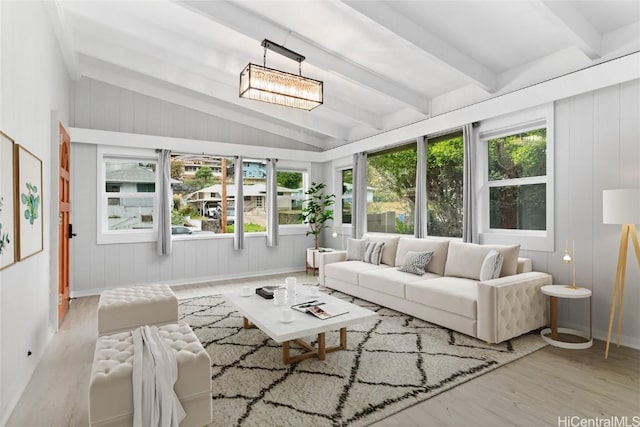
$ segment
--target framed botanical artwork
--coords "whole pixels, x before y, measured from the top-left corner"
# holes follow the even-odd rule
[[[8,136],[0,131],[0,270],[1,270],[15,263],[17,254],[16,249],[15,227],[14,164],[14,150],[15,142]]]
[[[42,161],[22,146],[17,144],[15,149],[16,163],[15,179],[16,183],[16,195],[15,202],[18,214],[16,219],[17,223],[17,240],[18,260],[23,260],[43,250],[43,227],[42,208],[43,204],[42,183]]]

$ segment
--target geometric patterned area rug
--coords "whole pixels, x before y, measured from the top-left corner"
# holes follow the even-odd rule
[[[329,354],[323,362],[313,358],[289,365],[283,365],[281,346],[258,329],[243,329],[241,316],[219,295],[191,298],[179,301],[180,319],[189,323],[212,359],[213,426],[361,426],[373,423],[546,346],[536,331],[497,345],[490,345],[482,341],[342,293],[329,291],[335,296],[377,312],[377,319],[349,327],[347,349]],[[339,332],[325,334],[327,346],[339,343]]]

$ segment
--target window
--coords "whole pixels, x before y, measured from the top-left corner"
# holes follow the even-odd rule
[[[489,121],[481,124],[480,140],[481,144],[478,157],[478,168],[480,221],[479,221],[481,243],[521,244],[523,250],[553,250],[553,112],[552,105]]]
[[[369,154],[368,158],[367,183],[367,231],[406,234],[413,234],[414,228],[414,212],[417,152],[415,143],[412,143],[380,152]]]
[[[345,169],[341,171],[341,184],[342,182],[341,199],[342,223],[345,224],[352,224],[352,214],[353,192],[353,169],[349,169]]]
[[[108,153],[99,148],[98,153],[100,196],[98,200],[98,244],[111,243],[150,241],[157,240],[157,198],[155,190],[157,183],[157,157],[155,153],[144,150],[127,150],[122,154]]]
[[[428,217],[427,231],[428,235],[447,237],[462,237],[463,195],[463,173],[464,151],[463,137],[461,131],[427,139],[427,187],[426,185]]]
[[[301,224],[300,214],[302,207],[302,202],[304,195],[303,187],[304,173],[297,171],[277,170],[276,176],[278,191],[277,199],[278,211],[278,223],[282,225],[295,224]]]
[[[171,158],[171,178],[178,182],[172,185],[173,193],[173,205],[171,215],[172,226],[183,226],[188,228],[192,233],[172,233],[191,236],[201,236],[209,234],[222,234],[232,232],[235,221],[235,212],[234,208],[235,194],[234,187],[235,179],[233,167],[234,158],[209,155],[192,155],[172,153]],[[251,198],[245,192],[245,199]],[[173,230],[182,230],[177,227]]]
[[[172,214],[172,224],[176,226],[185,226],[193,232],[183,234],[184,238],[214,234],[233,233],[237,215],[243,214],[245,234],[266,232],[267,220],[267,208],[266,161],[259,159],[243,159],[242,173],[243,177],[243,199],[244,209],[242,213],[235,212],[235,183],[234,158],[210,155],[192,155],[173,153],[171,163],[172,178],[180,182],[173,185],[174,199]],[[303,192],[303,182],[306,172],[285,169],[276,171],[279,225],[300,224],[299,217]],[[197,170],[193,175],[186,172],[186,164],[199,165]],[[286,169],[292,167],[285,162]]]
[[[537,230],[546,230],[546,128],[541,128],[515,134],[489,139],[487,144],[490,211],[489,216],[491,229]]]

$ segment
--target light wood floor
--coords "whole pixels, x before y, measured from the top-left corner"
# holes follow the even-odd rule
[[[560,426],[580,425],[578,420],[627,416],[628,426],[632,425],[634,415],[640,423],[640,351],[622,347],[618,349],[613,347],[608,360],[604,361],[604,343],[598,340],[593,348],[585,350],[568,350],[546,347],[532,354],[445,392],[375,424],[376,427],[399,426]],[[88,426],[87,392],[96,335],[96,318],[97,296],[75,299],[59,332],[55,336],[9,420],[7,425],[21,427],[52,426]],[[240,286],[243,282],[237,281],[230,284],[175,288],[179,298],[217,292],[221,286]],[[559,417],[580,416],[573,421],[559,422]]]

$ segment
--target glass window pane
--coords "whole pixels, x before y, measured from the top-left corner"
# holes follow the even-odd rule
[[[171,162],[171,178],[177,182],[172,185],[174,195],[172,214],[172,225],[179,226],[186,226],[198,236],[202,232],[213,232],[217,233],[232,232],[235,219],[234,201],[235,195],[234,183],[235,179],[234,162],[233,158],[208,155],[197,155],[172,153]]]
[[[352,208],[353,186],[353,169],[346,169],[341,172],[342,190],[341,200],[342,204],[342,224],[352,224]]]
[[[414,226],[414,208],[417,152],[414,144],[368,156],[367,191],[367,231],[407,234],[413,234]]]
[[[303,193],[303,172],[277,171],[276,176],[278,191],[277,199],[278,211],[278,224],[301,224],[302,222],[300,215],[302,207]]]
[[[116,198],[108,197],[107,209],[108,215],[108,230],[121,230],[144,229],[149,229],[153,228],[153,223],[154,213],[153,211],[154,197],[120,197]]]
[[[453,237],[462,237],[463,197],[463,172],[464,150],[463,137],[459,131],[433,140],[428,140],[427,149],[427,196],[428,218],[427,233],[432,236]]]
[[[546,184],[533,184],[529,185],[496,187],[490,188],[490,228],[495,229],[538,230],[546,230]]]
[[[245,233],[258,232],[266,232],[266,209],[264,201],[266,197],[266,165],[264,161],[258,160],[245,160],[243,163],[243,185],[244,207],[243,217],[244,221],[244,229]]]
[[[138,160],[121,159],[115,160],[105,160],[105,188],[106,192],[125,192],[134,193],[139,192],[138,186],[145,188],[144,192],[155,192],[156,172],[156,164],[152,162],[142,162]]]
[[[547,175],[546,174],[546,128],[544,128],[488,140],[489,176],[489,181]]]

